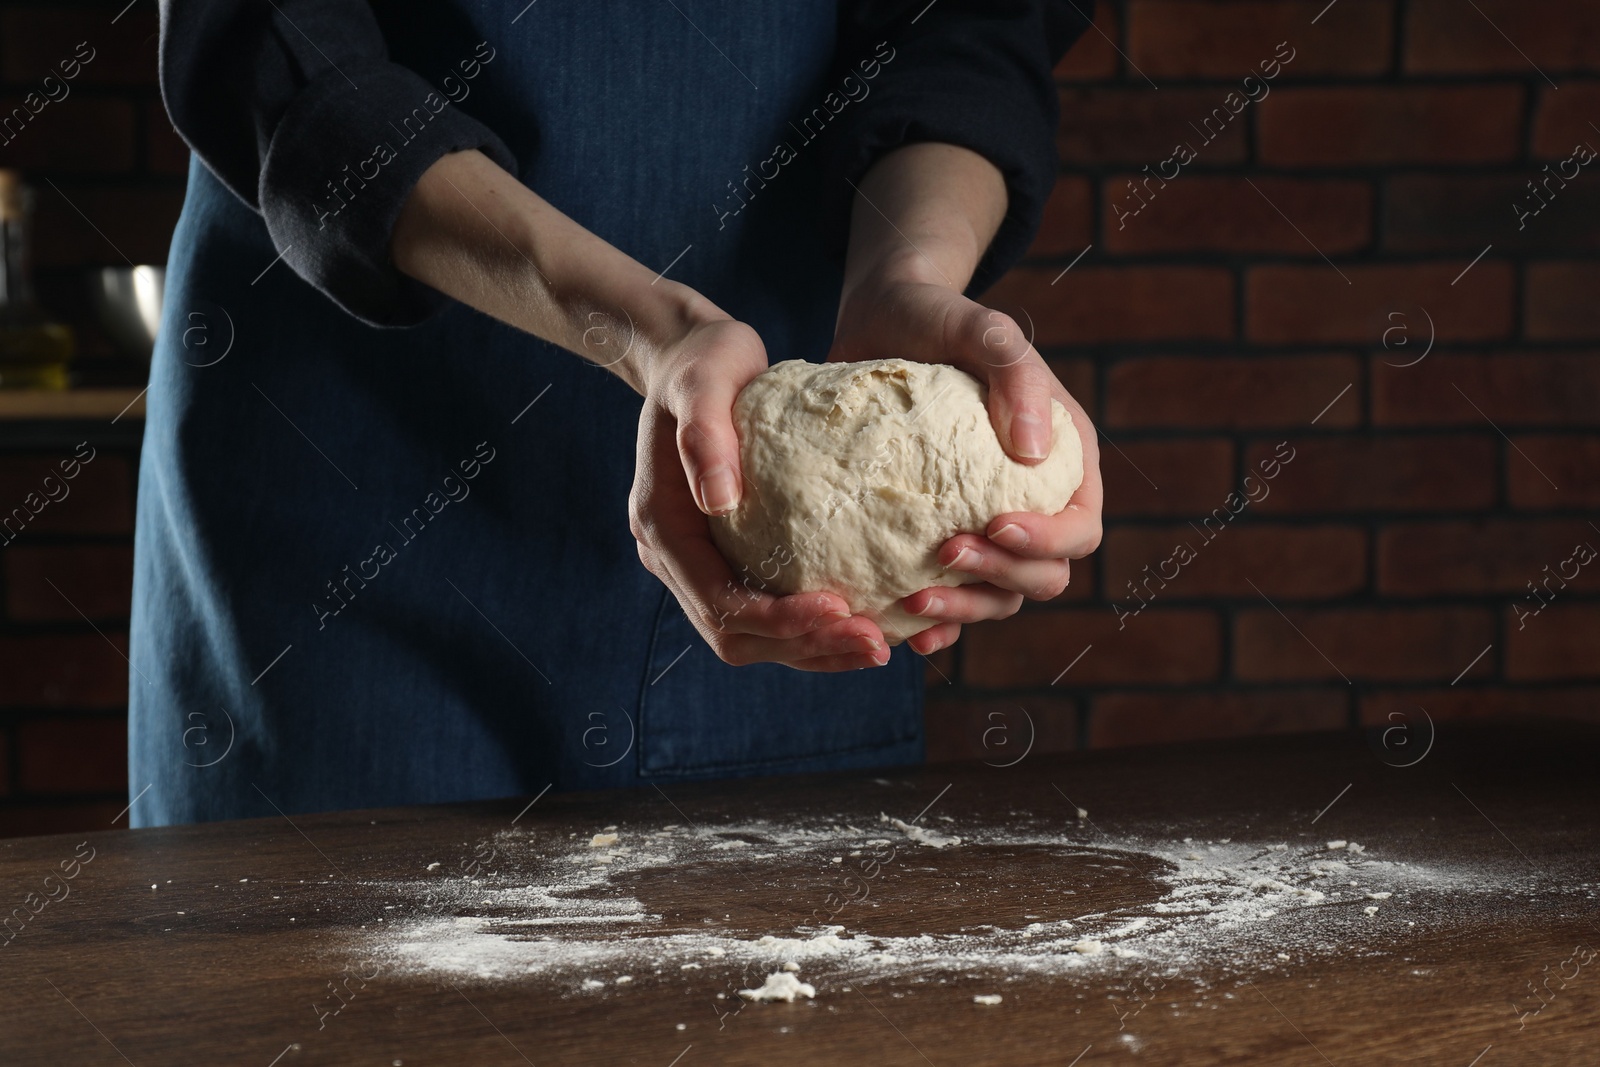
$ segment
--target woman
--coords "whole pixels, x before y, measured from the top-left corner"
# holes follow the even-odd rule
[[[905,763],[921,758],[920,657],[956,640],[961,624],[1011,614],[1025,596],[1052,597],[1100,536],[1097,455],[1087,420],[1010,320],[970,301],[1026,249],[1054,176],[1055,62],[1086,24],[1073,2],[737,5],[640,3],[164,0],[161,79],[171,117],[196,154],[168,268],[167,318],[152,369],[136,548],[130,759],[138,825],[679,780]],[[914,594],[906,607],[940,623],[890,653],[878,628],[831,594],[742,597],[709,540],[706,516],[736,507],[742,490],[731,402],[770,359],[903,357],[960,364],[988,381],[995,428],[1012,456],[1036,463],[1048,446],[1048,399],[1062,399],[1085,432],[1086,484],[1061,516],[1003,515],[984,535],[952,538],[941,558],[985,583]]]

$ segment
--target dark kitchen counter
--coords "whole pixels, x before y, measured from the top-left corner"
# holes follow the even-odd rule
[[[1305,1064],[1433,1063],[1460,1067],[1595,1062],[1599,1047],[1600,731],[1533,725],[1442,728],[1437,738],[1318,736],[1030,757],[1017,764],[688,785],[466,805],[330,814],[0,842],[0,887],[12,916],[0,955],[8,1022],[0,1030],[0,1061],[15,1064],[637,1064]],[[738,995],[792,962],[816,998],[751,1004]]]

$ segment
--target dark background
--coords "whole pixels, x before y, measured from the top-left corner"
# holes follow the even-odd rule
[[[929,758],[1013,759],[1032,741],[1036,751],[1359,726],[1402,727],[1422,741],[1427,723],[1491,716],[1600,718],[1600,560],[1542,594],[1550,606],[1520,621],[1512,606],[1538,607],[1528,592],[1584,544],[1600,545],[1600,166],[1591,163],[1519,231],[1513,205],[1580,141],[1600,148],[1600,6],[1590,0],[1313,0],[1100,0],[1097,24],[1062,65],[1061,179],[1034,252],[988,298],[1020,319],[1103,431],[1107,539],[1061,600],[974,628],[929,666]],[[111,435],[66,502],[49,507],[0,558],[0,836],[108,826],[127,802],[124,711],[136,438]],[[44,302],[80,329],[86,369],[106,381],[137,376],[88,325],[82,271],[91,265],[164,262],[188,158],[158,102],[155,0],[109,3],[0,3],[0,103],[6,113],[84,39],[98,50],[63,102],[50,104],[0,155],[38,186],[37,268]],[[37,428],[0,420],[0,502],[19,501],[68,450],[46,445]],[[1209,144],[1192,129],[1286,40],[1295,53],[1259,104],[1250,104]],[[1212,543],[1193,527],[1285,440],[1296,457]],[[1112,603],[1138,608],[1126,586],[1183,540],[1199,555],[1121,627]],[[1112,204],[1135,206],[1125,182],[1170,156],[1179,140],[1196,146],[1199,157],[1120,224]]]

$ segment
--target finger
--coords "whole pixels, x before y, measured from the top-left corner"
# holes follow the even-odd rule
[[[672,440],[664,433],[656,433],[653,447],[640,445],[640,460],[651,488],[650,498],[637,510],[642,523],[641,558],[649,569],[664,580],[709,642],[714,632],[745,633],[778,639],[799,635],[849,616],[849,605],[842,597],[826,592],[779,596],[767,591],[758,577],[747,574],[736,575],[710,539],[706,518],[695,508],[686,485],[671,468],[677,463]]]
[[[788,640],[852,618],[846,601],[830,593],[806,593],[780,597],[761,590],[759,585],[738,582],[713,542],[703,532],[683,534],[672,539],[672,552],[656,552],[657,561],[668,569],[682,593],[680,600],[688,599],[707,629],[724,634],[749,636],[773,640]],[[870,620],[860,619],[865,628],[859,632],[877,632]]]
[[[1031,513],[1009,513],[998,516],[991,522],[987,530],[988,539],[1019,557],[1038,560],[1051,559],[1079,559],[1090,554],[1099,546],[1103,532],[1100,513],[1070,505],[1054,516]]]
[[[988,386],[988,407],[994,430],[1007,454],[1023,463],[1036,464],[1048,456],[1052,445],[1052,409],[1050,401],[1058,383],[1020,327],[1006,314],[974,304],[964,315],[952,316],[958,332],[954,349],[964,357],[963,366],[983,378]]]
[[[714,370],[704,364],[683,374],[668,402],[678,421],[676,441],[683,468],[697,507],[707,515],[726,514],[737,507],[743,495],[739,443],[731,412],[739,392],[766,365],[763,357],[760,368],[753,364],[742,372],[730,373],[726,362]]]
[[[765,662],[773,662],[795,665],[806,660],[822,657],[857,657],[871,660],[875,666],[887,662],[890,652],[880,630],[866,617],[857,616],[813,632],[789,639],[775,639],[743,634],[719,634],[713,647],[724,661],[737,665]]]
[[[939,624],[915,635],[905,643],[920,655],[930,655],[955,643],[961,631],[961,624],[952,622]]]
[[[971,535],[959,535],[946,542],[940,549],[939,558],[942,565],[954,571],[974,576],[994,585],[1023,594],[1030,599],[1046,601],[1062,593],[1070,582],[1070,564],[1064,559],[1033,560],[1021,557],[986,539]]]
[[[923,590],[904,598],[901,603],[908,613],[943,623],[970,623],[1011,617],[1019,609],[1024,598],[1020,593],[985,583],[952,587],[938,586]]]
[[[1103,534],[1102,515],[1103,487],[1099,466],[1095,432],[1081,412],[1073,412],[1073,421],[1084,442],[1084,464],[1082,481],[1066,507],[1053,516],[1024,512],[1006,513],[995,517],[985,530],[989,539],[1020,556],[1037,559],[1060,558],[1078,559],[1090,554],[1099,547]]]
[[[856,654],[844,654],[844,655],[816,657],[787,664],[794,669],[811,672],[830,673],[861,669],[866,669],[884,665],[873,657]]]

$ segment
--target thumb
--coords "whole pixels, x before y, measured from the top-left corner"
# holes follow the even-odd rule
[[[963,344],[969,368],[987,381],[989,416],[1003,448],[1010,456],[1025,463],[1036,463],[1048,457],[1052,441],[1052,398],[1054,377],[1021,329],[1009,315],[979,306],[962,327]]]
[[[742,475],[738,437],[732,418],[733,403],[748,378],[723,373],[704,375],[687,391],[679,404],[677,442],[681,460],[697,506],[707,515],[725,514],[737,508],[742,496]]]

